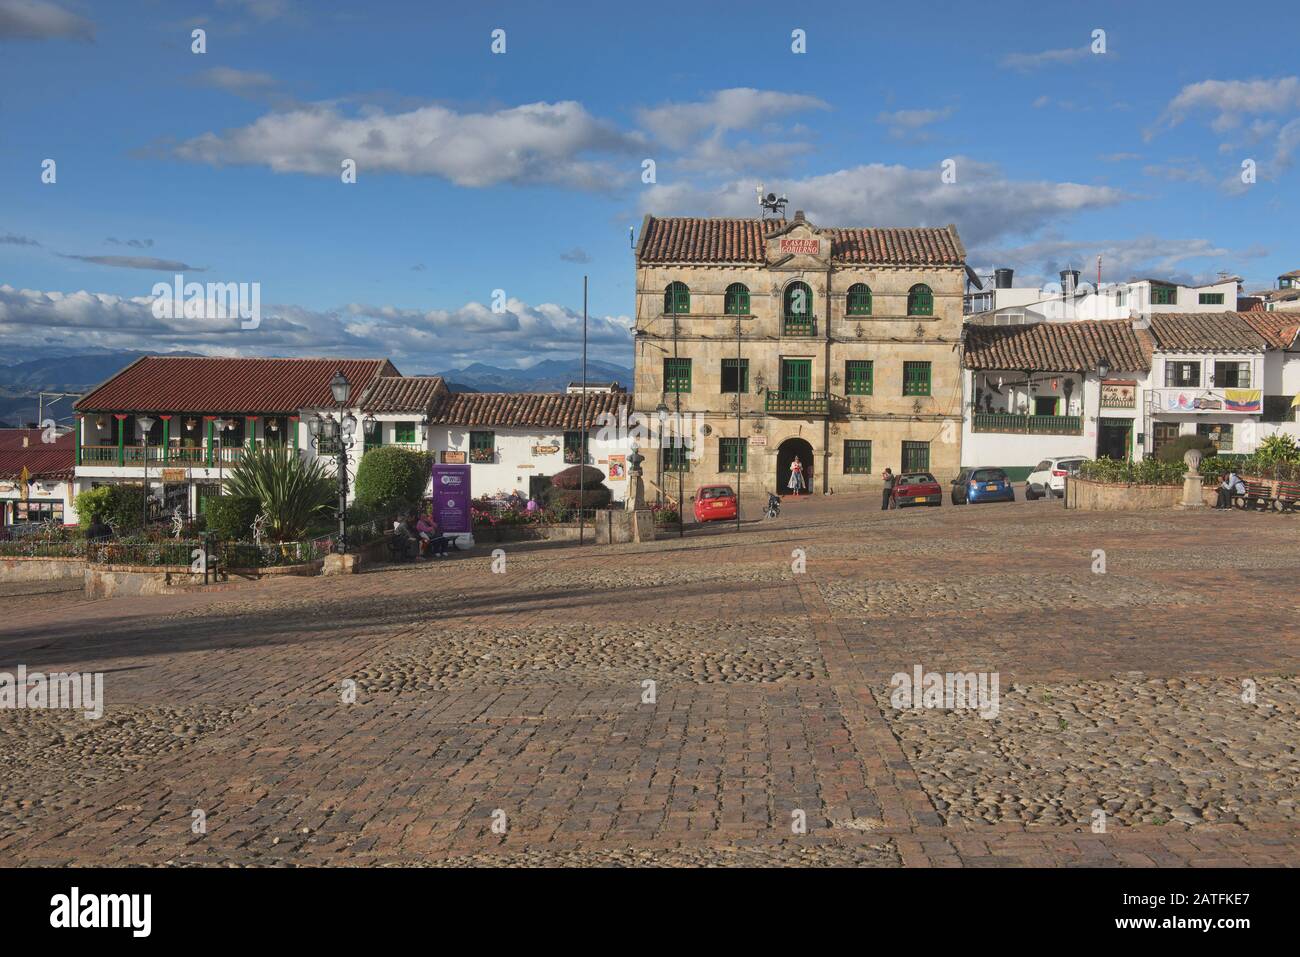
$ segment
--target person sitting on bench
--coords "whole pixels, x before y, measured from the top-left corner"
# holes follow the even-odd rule
[[[1224,477],[1217,489],[1217,496],[1216,509],[1230,509],[1232,505],[1232,497],[1244,495],[1246,490],[1244,483],[1234,471],[1230,470]]]
[[[414,532],[412,525],[405,518],[398,516],[393,523],[393,539],[395,552],[405,559],[415,558],[418,554],[420,549],[420,543]]]
[[[445,557],[451,539],[441,534],[436,520],[431,513],[421,515],[416,525],[416,530],[423,544],[425,558],[436,557]]]

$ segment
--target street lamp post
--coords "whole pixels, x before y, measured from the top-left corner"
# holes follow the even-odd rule
[[[346,408],[351,390],[351,385],[341,370],[330,380],[330,390],[337,407],[335,415],[327,413],[311,415],[307,421],[313,449],[317,451],[327,450],[336,456],[336,466],[338,485],[338,533],[334,550],[340,554],[347,554],[347,507],[349,450],[354,446],[357,420]],[[372,434],[376,424],[374,417],[368,414],[364,421],[365,434]]]
[[[148,522],[148,500],[149,496],[148,467],[149,434],[155,421],[150,415],[139,416],[137,420],[142,433],[142,461],[143,471],[142,520],[142,533]]]

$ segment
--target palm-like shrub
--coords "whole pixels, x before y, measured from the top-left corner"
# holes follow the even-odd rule
[[[276,541],[293,541],[301,538],[316,517],[330,510],[336,499],[335,479],[324,468],[321,460],[301,458],[296,452],[285,448],[271,447],[245,453],[227,475],[228,489],[232,495],[256,498],[268,517],[267,532]]]

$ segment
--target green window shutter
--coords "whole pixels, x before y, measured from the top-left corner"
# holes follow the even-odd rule
[[[1205,305],[1209,304],[1224,305],[1224,294],[1220,293],[1199,293],[1199,304]]]
[[[684,283],[674,282],[669,284],[665,292],[664,305],[664,314],[681,315],[688,314],[690,310],[690,294],[689,289]]]
[[[916,284],[909,290],[907,315],[912,316],[933,316],[933,292],[926,284]]]
[[[847,360],[845,366],[846,395],[873,395],[873,379],[874,365],[872,360]]]
[[[859,283],[851,286],[847,294],[847,314],[851,316],[867,316],[872,314],[872,294],[870,289],[866,284]]]
[[[416,432],[416,423],[412,421],[401,421],[394,424],[395,442],[400,443],[414,443],[416,440],[415,436]]]
[[[482,463],[490,463],[494,461],[495,455],[495,434],[491,431],[470,431],[470,447],[469,458],[471,462]]]
[[[722,437],[720,441],[720,471],[738,473],[747,471],[747,438],[732,438]]]
[[[781,363],[781,374],[780,391],[783,396],[805,398],[809,397],[811,393],[811,359],[786,359],[782,358]]]
[[[665,358],[663,367],[664,391],[669,392],[687,393],[691,392],[691,358]]]
[[[902,472],[925,471],[930,471],[930,443],[925,441],[903,441],[902,446]]]
[[[749,389],[748,374],[748,359],[723,359],[721,365],[721,393],[748,393]]]
[[[742,283],[733,283],[727,287],[724,299],[724,312],[728,315],[750,315],[750,290]]]
[[[903,394],[907,396],[931,396],[931,363],[927,361],[919,361],[917,362],[905,362],[903,370]]]
[[[872,448],[870,440],[844,440],[844,474],[871,474],[871,454]]]
[[[670,445],[661,447],[660,452],[663,462],[663,471],[689,471],[689,465],[688,450],[685,445]]]

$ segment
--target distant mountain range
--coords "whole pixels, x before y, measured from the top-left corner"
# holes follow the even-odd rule
[[[580,360],[561,360],[547,359],[525,369],[509,369],[476,362],[461,368],[436,373],[444,378],[454,391],[495,392],[546,392],[563,391],[570,382],[582,381],[582,365]],[[586,379],[588,383],[603,383],[616,382],[630,390],[632,383],[632,370],[612,363],[588,359]]]
[[[87,392],[148,352],[115,351],[94,354],[54,356],[30,359],[10,365],[0,365],[0,424],[15,425],[35,421],[38,407],[36,392]],[[479,362],[439,373],[454,391],[477,392],[540,392],[563,391],[568,384],[582,379],[582,361],[547,359],[527,369],[507,369]],[[616,382],[630,390],[633,370],[612,363],[588,359],[587,376],[588,383]],[[56,403],[54,416],[61,419],[71,415],[71,399]],[[194,352],[173,352],[167,354],[193,356]]]

